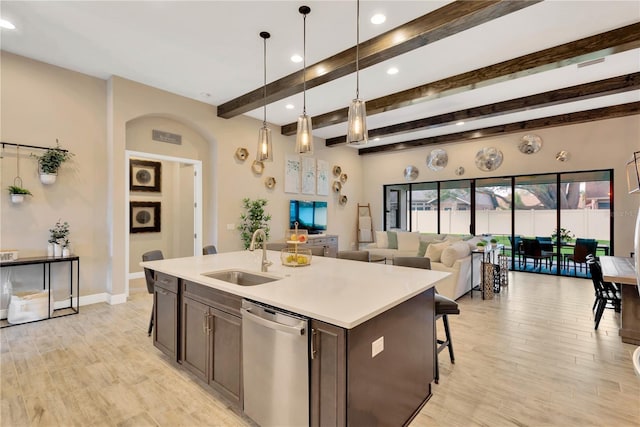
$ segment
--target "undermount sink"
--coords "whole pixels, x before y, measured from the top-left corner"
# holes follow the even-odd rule
[[[242,286],[253,286],[271,282],[273,281],[280,280],[280,278],[272,277],[240,270],[227,270],[223,271],[220,271],[203,274],[204,276]]]

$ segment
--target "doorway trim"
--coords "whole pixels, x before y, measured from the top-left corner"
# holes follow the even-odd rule
[[[193,189],[194,193],[193,197],[195,206],[194,213],[194,236],[193,255],[198,255],[202,247],[203,220],[202,186],[202,161],[198,160],[130,150],[125,150],[125,201],[124,205],[125,213],[125,237],[124,241],[125,245],[125,267],[126,271],[125,294],[128,298],[130,293],[129,280],[144,277],[144,272],[130,273],[130,264],[129,260],[130,248],[129,230],[130,226],[129,210],[130,198],[130,182],[129,166],[131,157],[180,163],[192,165],[194,169],[194,182]]]

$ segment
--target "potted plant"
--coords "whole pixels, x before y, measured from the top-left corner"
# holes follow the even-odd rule
[[[559,228],[561,229],[556,228],[552,234],[551,238],[557,241],[558,239],[562,242],[571,242],[574,236],[569,230],[564,228]]]
[[[237,227],[241,232],[241,237],[243,241],[245,249],[248,249],[250,245],[253,233],[258,229],[262,228],[265,232],[266,238],[268,239],[270,229],[268,223],[271,219],[271,215],[266,213],[264,209],[267,203],[267,199],[262,199],[250,200],[248,197],[243,200],[243,206],[246,212],[241,214],[241,224]]]
[[[32,193],[27,189],[21,187],[19,186],[13,185],[8,187],[8,190],[11,196],[11,199],[12,203],[21,203],[24,201],[24,197],[28,195],[32,195]]]
[[[39,156],[32,154],[32,156],[36,157],[38,161],[38,168],[41,182],[44,184],[53,184],[56,180],[58,170],[63,163],[75,155],[74,154],[60,147],[58,140],[56,140],[56,147],[47,148],[43,155]]]
[[[480,241],[476,243],[476,246],[478,250],[484,250],[486,245],[486,242],[484,241]]]
[[[498,242],[495,238],[491,238],[490,241],[492,247],[494,248],[496,247]]]
[[[62,244],[66,241],[67,247],[69,243],[68,236],[70,232],[69,228],[69,224],[65,221],[64,223],[58,220],[52,229],[49,230],[50,234],[49,243],[52,243],[54,248],[54,256],[62,256]]]

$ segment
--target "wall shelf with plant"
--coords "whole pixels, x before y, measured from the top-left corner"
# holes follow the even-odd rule
[[[32,156],[36,158],[38,162],[38,170],[41,182],[46,185],[55,183],[58,171],[62,164],[72,158],[74,154],[67,150],[61,148],[58,139],[56,139],[56,147],[51,147],[47,148],[44,154],[40,155],[32,154]]]

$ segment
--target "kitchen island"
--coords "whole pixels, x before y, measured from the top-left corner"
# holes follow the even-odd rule
[[[267,273],[260,273],[261,251],[245,251],[148,262],[140,264],[156,272],[154,344],[178,363],[228,397],[243,409],[240,305],[243,298],[310,318],[310,425],[406,425],[431,396],[435,357],[433,307],[434,286],[449,274],[441,272],[320,257],[314,257],[310,266],[294,268],[281,265],[279,252],[267,252],[272,265]],[[223,270],[242,270],[277,280],[253,286],[242,286],[205,276]]]

